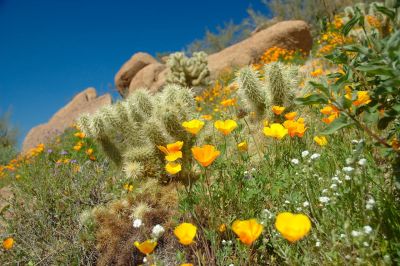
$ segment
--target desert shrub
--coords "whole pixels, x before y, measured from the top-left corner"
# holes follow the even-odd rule
[[[11,192],[1,213],[2,222],[0,226],[2,235],[10,236],[16,241],[12,250],[0,250],[0,260],[2,265],[35,265],[39,264],[52,265],[91,265],[95,264],[97,253],[95,248],[94,227],[93,223],[88,222],[84,223],[86,213],[97,205],[113,198],[112,185],[118,175],[99,152],[93,142],[88,139],[72,135],[79,132],[70,130],[59,140],[60,144],[54,144],[45,148],[43,144],[33,149],[29,153],[14,160],[13,169],[7,173],[14,180],[7,189]]]
[[[0,165],[4,165],[6,164],[16,155],[17,151],[16,147],[18,130],[10,124],[9,120],[10,116],[10,112],[6,112],[0,116]]]

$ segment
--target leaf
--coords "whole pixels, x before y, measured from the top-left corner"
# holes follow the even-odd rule
[[[356,9],[356,13],[354,17],[350,20],[343,26],[342,31],[343,35],[347,36],[348,34],[355,25],[359,22],[360,18],[360,13],[358,9]]]
[[[309,81],[309,85],[310,84],[315,88],[319,89],[321,91],[327,96],[329,96],[329,91],[326,84],[318,83],[313,81]]]
[[[319,94],[313,94],[306,97],[298,98],[297,97],[294,101],[296,104],[303,105],[323,104],[327,104],[328,102],[328,101],[323,95]]]
[[[384,6],[377,5],[375,4],[374,6],[377,10],[386,15],[392,20],[394,20],[394,19],[396,15],[395,11],[392,10]]]
[[[386,129],[390,122],[394,120],[395,118],[396,117],[392,117],[388,116],[389,117],[384,117],[380,119],[379,120],[377,125],[379,130],[383,130]]]
[[[322,135],[329,135],[345,127],[349,126],[353,124],[353,122],[349,121],[348,121],[347,117],[342,115],[331,123],[323,130],[321,132]]]

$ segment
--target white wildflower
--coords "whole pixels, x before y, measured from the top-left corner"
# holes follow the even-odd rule
[[[301,155],[303,158],[308,156],[309,155],[309,151],[307,150],[306,150],[302,152]]]
[[[308,201],[304,201],[306,202],[303,202],[303,207],[308,207],[310,205]]]
[[[328,191],[328,189],[324,189],[323,188],[322,193],[327,193]]]
[[[351,177],[349,175],[345,175],[344,179],[347,180],[351,180]]]
[[[320,156],[321,155],[317,153],[313,153],[315,154],[312,154],[310,158],[312,159],[310,160],[314,160],[319,158]]]
[[[367,162],[368,161],[364,158],[363,158],[359,160],[358,163],[360,166],[365,166]]]
[[[368,242],[365,242],[364,240],[363,244],[366,248],[367,247],[369,246]]]
[[[299,164],[299,160],[295,158],[291,160],[291,163],[297,165]]]
[[[346,255],[345,257],[348,261],[349,259],[350,261],[351,257],[350,255]]]
[[[160,225],[158,224],[154,226],[152,230],[152,236],[155,238],[159,238],[165,231],[165,229]]]
[[[317,241],[315,245],[316,247],[320,247],[321,245],[320,241]]]
[[[141,219],[135,219],[133,222],[133,227],[136,228],[140,228],[142,225],[143,224]]]
[[[354,230],[352,230],[351,234],[353,237],[357,237],[361,235],[361,232]]]
[[[355,140],[355,139],[350,142],[353,144],[358,144],[358,140]]]
[[[373,230],[371,226],[367,225],[363,227],[364,231],[366,234],[370,234],[372,231]]]
[[[286,199],[284,203],[286,204],[290,204],[290,201],[287,200]]]
[[[226,245],[227,243],[227,241],[225,240],[220,241],[222,242],[222,245]]]
[[[346,167],[345,168],[344,166],[343,171],[348,173],[353,172],[354,168],[349,166]]]
[[[366,208],[368,210],[372,210],[375,204],[375,200],[372,198],[371,198],[367,201]]]
[[[336,190],[337,188],[337,184],[332,184],[330,187],[331,189]]]
[[[340,238],[345,238],[347,236],[344,234],[340,234]]]
[[[327,203],[331,200],[330,199],[329,197],[321,196],[323,197],[319,197],[319,201],[322,203]]]
[[[143,259],[143,263],[147,263],[147,258],[145,256]]]
[[[332,176],[332,181],[335,182],[336,182],[340,181],[338,176],[334,176],[333,178]]]
[[[346,164],[349,165],[353,164],[353,162],[354,162],[352,158],[347,158],[346,160]]]

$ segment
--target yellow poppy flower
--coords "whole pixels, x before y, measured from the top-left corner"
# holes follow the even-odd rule
[[[91,148],[87,149],[85,153],[90,156],[91,155],[93,154],[93,150],[94,149]]]
[[[276,218],[275,226],[276,228],[284,238],[293,243],[301,239],[308,234],[311,228],[311,221],[306,215],[302,214],[293,214],[289,212],[284,212],[279,214]]]
[[[240,151],[247,151],[248,149],[248,145],[246,141],[242,141],[244,142],[239,143],[237,146]]]
[[[325,136],[315,136],[313,140],[320,146],[324,146],[327,145],[328,142]]]
[[[212,145],[204,145],[201,147],[195,146],[191,149],[193,156],[202,166],[206,167],[210,165],[220,154],[220,151],[216,150],[216,148]]]
[[[297,112],[292,112],[285,114],[285,118],[288,120],[295,120],[293,119],[297,116]]]
[[[232,131],[238,127],[236,121],[230,119],[228,120],[223,121],[221,120],[217,120],[214,124],[215,128],[219,130],[223,135],[229,135]]]
[[[82,147],[83,146],[78,144],[73,147],[73,148],[75,151],[79,151]]]
[[[368,91],[358,91],[357,94],[357,100],[356,100],[352,103],[356,106],[359,106],[370,103],[371,101]]]
[[[261,234],[263,230],[263,225],[259,224],[256,219],[250,219],[248,220],[236,220],[232,225],[232,229],[239,238],[241,242],[247,245],[251,245]]]
[[[232,106],[234,106],[236,103],[236,99],[226,99],[228,100],[221,101],[220,104],[225,107]]]
[[[193,240],[196,235],[197,227],[194,225],[190,223],[182,223],[174,229],[174,235],[178,238],[180,243],[184,245],[190,245],[193,241]]]
[[[323,122],[327,124],[329,124],[333,122],[338,116],[337,114],[333,114],[327,117],[322,119]]]
[[[283,124],[283,125],[287,130],[288,128],[288,134],[292,137],[297,136],[302,138],[307,128],[305,126],[302,122],[300,122],[292,120],[286,120]],[[301,121],[303,121],[302,119]]]
[[[222,233],[226,231],[226,224],[221,224],[218,229],[218,231]]]
[[[166,171],[170,174],[172,175],[176,174],[181,171],[182,167],[181,169],[181,164],[174,162],[168,162],[165,167]]]
[[[14,239],[11,237],[7,237],[9,238],[4,239],[2,244],[4,249],[7,250],[9,250],[13,248],[14,244]]]
[[[212,120],[212,115],[202,115],[201,118],[208,121],[211,120]]]
[[[199,132],[203,127],[205,123],[203,123],[205,122],[200,120],[194,119],[192,120],[183,122],[182,125],[185,129],[188,132],[192,134],[197,135]]]
[[[272,137],[277,139],[280,140],[286,135],[288,134],[288,129],[287,129],[283,126],[282,125],[277,123],[274,123],[269,126],[271,127],[264,127],[263,132],[266,136]]]
[[[278,106],[274,106],[273,105],[272,110],[276,115],[280,115],[285,109],[285,107]]]
[[[147,240],[139,244],[139,242],[138,241],[134,242],[135,247],[137,247],[140,252],[146,255],[147,255],[153,252],[156,246],[157,246],[157,242],[152,240]]]
[[[169,144],[168,143],[166,147],[162,146],[156,146],[166,155],[165,158],[166,160],[170,162],[176,161],[178,159],[182,158],[182,152],[180,151],[183,145],[183,141],[177,141],[177,142]]]
[[[191,263],[184,263],[179,266],[195,266]]]
[[[74,136],[82,139],[85,137],[85,133],[81,132],[78,132],[74,134]]]

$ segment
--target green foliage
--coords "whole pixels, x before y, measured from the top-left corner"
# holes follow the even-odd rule
[[[177,141],[183,141],[191,144],[193,137],[184,130],[181,125],[184,121],[191,119],[195,106],[193,96],[190,90],[182,88],[177,85],[167,85],[161,93],[151,96],[146,89],[140,89],[135,91],[125,100],[103,108],[93,115],[85,115],[80,118],[78,122],[80,128],[89,136],[94,138],[102,147],[106,155],[118,166],[122,166],[128,176],[139,178],[148,177],[159,178],[165,178],[164,171],[161,167],[164,163],[164,155],[158,150],[157,146]],[[185,176],[182,172],[177,178]]]
[[[191,58],[186,57],[184,53],[178,52],[169,55],[167,62],[167,66],[169,67],[169,72],[167,76],[167,84],[177,84],[183,87],[188,87],[190,88],[195,87],[206,86],[210,84],[209,77],[210,73],[207,64],[207,54],[203,52],[195,52]]]
[[[16,171],[9,174],[13,181],[10,185],[1,192],[10,191],[2,196],[1,207],[6,206],[1,210],[0,219],[0,231],[2,236],[10,236],[14,238],[15,244],[12,250],[6,251],[0,248],[0,265],[94,265],[97,255],[94,233],[95,228],[90,212],[92,208],[113,198],[113,189],[110,185],[116,182],[119,175],[112,166],[108,165],[93,142],[88,139],[81,140],[73,136],[73,130],[68,130],[61,138],[61,145],[52,144],[43,152],[28,161],[22,160]],[[83,140],[85,147],[94,149],[94,154],[97,158],[96,162],[89,159],[83,150],[77,151],[73,150],[74,142]]]
[[[393,30],[385,36],[378,34],[366,34],[361,38],[354,44],[336,48],[327,58],[334,64],[343,65],[343,71],[329,75],[333,83],[329,86],[325,84],[313,84],[317,90],[311,95],[305,98],[297,99],[297,102],[308,105],[316,103],[326,103],[331,102],[340,112],[342,117],[327,126],[325,133],[330,134],[345,126],[354,125],[359,129],[366,132],[375,142],[383,147],[385,152],[394,156],[394,169],[397,169],[396,157],[400,156],[400,151],[396,144],[400,137],[400,127],[399,123],[400,113],[400,72],[399,68],[400,62],[400,32],[397,27],[396,17],[391,15],[390,9],[386,10],[382,8],[374,8],[375,12],[381,12],[380,16],[384,17],[388,24]],[[364,13],[360,8],[356,8],[351,19],[343,28],[343,34],[348,34],[356,26],[361,27],[366,33]],[[392,9],[393,13],[398,13],[398,9]],[[317,99],[314,101],[307,101],[307,99]],[[396,176],[399,181],[400,176]]]
[[[9,111],[5,113],[0,116],[0,165],[2,165],[6,164],[15,156],[17,151],[16,150],[17,138],[18,130],[14,127],[11,126],[9,121],[10,115]]]
[[[293,108],[295,93],[298,87],[298,83],[300,78],[298,71],[298,67],[293,65],[286,65],[279,62],[276,62],[265,65],[263,70],[264,74],[262,75],[251,67],[246,67],[240,70],[237,80],[239,87],[239,93],[244,101],[245,99],[247,109],[254,111],[261,119],[267,114],[271,115],[270,110],[272,106],[283,106],[289,109]]]

